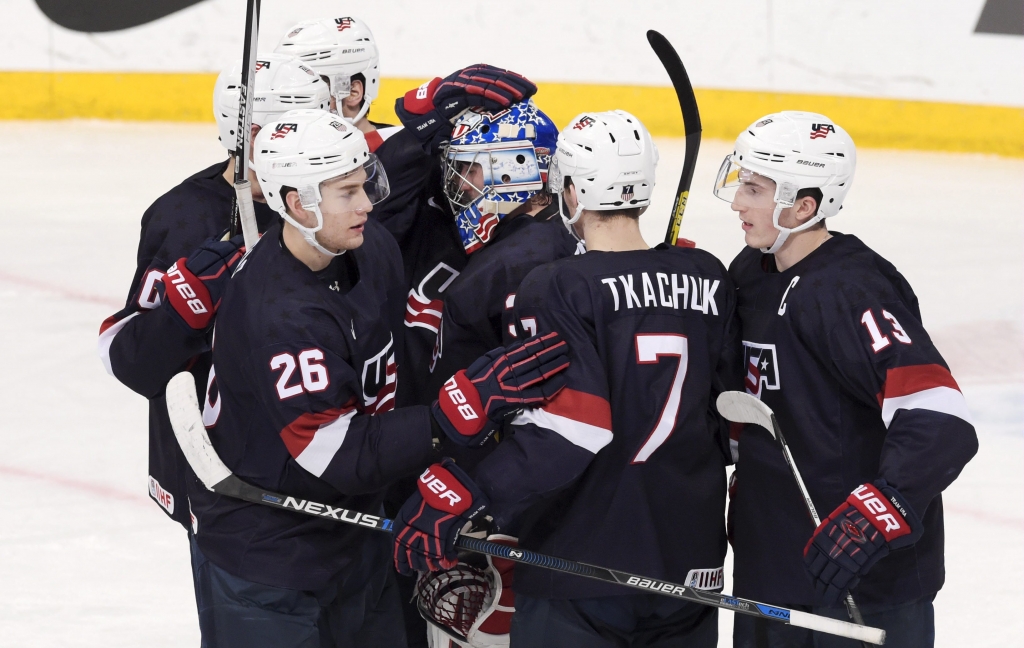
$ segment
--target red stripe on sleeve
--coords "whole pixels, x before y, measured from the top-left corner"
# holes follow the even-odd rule
[[[877,397],[880,405],[884,399],[901,397],[937,387],[947,387],[960,391],[958,385],[948,369],[937,364],[927,364],[893,368],[888,370],[886,374],[886,380]]]
[[[605,429],[611,431],[612,423],[610,404],[606,399],[585,392],[564,388],[559,392],[555,398],[543,407],[546,412]]]
[[[356,408],[350,403],[345,406],[314,413],[304,413],[293,421],[281,431],[280,435],[290,454],[293,458],[297,458],[312,441],[315,434],[321,427],[334,421]]]
[[[375,130],[365,134],[365,138],[371,153],[375,153],[378,148],[383,144],[384,140],[380,134]]]

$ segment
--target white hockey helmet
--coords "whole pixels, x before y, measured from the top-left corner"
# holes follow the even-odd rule
[[[364,169],[366,176],[363,187],[371,204],[377,204],[389,194],[389,186],[386,174],[378,159],[370,152],[363,133],[346,120],[324,110],[298,110],[285,113],[278,121],[266,124],[253,141],[254,159],[253,166],[269,206],[281,214],[283,218],[298,229],[310,245],[326,255],[336,256],[342,253],[328,251],[317,241],[315,235],[324,226],[323,216],[319,206],[322,200],[320,186],[322,182]],[[316,227],[304,227],[289,214],[282,193],[283,186],[296,189],[303,208],[314,213],[317,219]]]
[[[746,173],[752,172],[770,179],[776,184],[773,223],[779,234],[774,245],[761,251],[773,254],[780,249],[790,234],[808,229],[819,221],[837,214],[852,184],[856,163],[856,150],[853,140],[845,130],[824,115],[797,111],[785,111],[765,116],[748,127],[737,139],[732,153],[726,156],[719,171],[714,190],[715,196],[732,203]],[[782,210],[794,205],[799,189],[817,188],[823,193],[817,214],[805,223],[795,228],[780,227],[779,218]]]
[[[318,73],[329,79],[332,93],[338,105],[350,93],[352,77],[360,73],[364,78],[364,97],[360,111],[352,121],[357,122],[366,115],[372,101],[378,96],[380,83],[379,54],[374,38],[369,28],[362,20],[352,17],[342,17],[333,19],[309,20],[298,23],[289,30],[277,45],[275,52],[296,56]]]
[[[314,71],[294,57],[278,54],[258,54],[255,66],[252,124],[262,126],[276,119],[289,110],[308,108],[328,110],[330,96],[327,86]],[[236,148],[240,86],[242,75],[242,61],[238,60],[218,75],[214,90],[213,106],[221,143],[231,152]]]
[[[658,151],[646,127],[633,115],[621,110],[605,112],[589,112],[578,115],[559,133],[556,151],[551,160],[547,179],[549,192],[558,196],[561,216],[568,228],[579,219],[583,209],[599,211],[649,207],[655,183],[655,174],[659,156]],[[565,215],[562,194],[566,178],[571,178],[576,190],[578,204],[574,214]]]

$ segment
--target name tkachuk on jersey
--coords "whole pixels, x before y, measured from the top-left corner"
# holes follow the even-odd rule
[[[777,361],[776,346],[772,344],[762,344],[743,340],[746,373],[745,384],[746,391],[760,398],[763,389],[776,390],[781,388]]]
[[[656,307],[700,311],[704,314],[719,315],[719,310],[715,297],[721,280],[703,278],[691,275],[660,272],[634,272],[601,279],[601,283],[607,288],[612,298],[613,310]]]

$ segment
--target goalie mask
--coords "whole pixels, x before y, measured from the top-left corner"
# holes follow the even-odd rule
[[[552,121],[529,99],[494,114],[471,109],[456,120],[449,143],[444,148],[442,162],[445,194],[456,217],[459,233],[467,254],[476,251],[488,243],[499,221],[526,203],[538,192],[544,190],[550,158],[555,146],[558,133]]]
[[[485,565],[480,568],[462,561],[452,570],[422,573],[417,581],[415,598],[417,609],[428,625],[428,642],[431,648],[447,648],[454,646],[469,648],[507,647],[509,643],[509,628],[514,610],[514,594],[512,588],[514,565],[512,561],[487,556]],[[489,536],[487,540],[510,546],[517,546],[517,542],[513,537],[498,534]]]
[[[781,248],[790,234],[808,229],[818,222],[838,214],[853,181],[856,162],[856,149],[853,141],[846,131],[823,115],[796,111],[786,111],[764,116],[747,128],[737,139],[732,153],[726,156],[719,171],[714,190],[715,196],[728,202],[756,207],[753,188],[757,183],[757,175],[768,180],[768,185],[774,185],[774,195],[768,197],[767,206],[774,206],[773,224],[779,233],[772,246],[760,249],[763,253],[774,254]],[[780,226],[779,220],[782,210],[794,206],[800,189],[818,188],[822,193],[817,214],[796,228]]]

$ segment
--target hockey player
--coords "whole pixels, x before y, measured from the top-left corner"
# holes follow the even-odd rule
[[[546,217],[558,212],[558,203],[546,189],[549,162],[558,134],[555,124],[529,99],[497,113],[469,111],[458,119],[444,153],[444,187],[464,248],[469,257],[467,265],[444,293],[442,316],[431,366],[423,369],[433,373],[433,392],[440,388],[445,378],[488,350],[513,340],[517,336],[512,309],[519,284],[531,270],[548,262],[575,254],[577,242],[558,219],[550,220]]]
[[[207,300],[199,317],[177,290],[175,282],[184,271],[203,280],[207,298],[222,294],[241,241],[208,242],[197,251],[210,237],[220,237],[230,226],[234,196],[233,180],[241,62],[237,62],[219,75],[214,90],[213,106],[221,143],[229,151],[229,158],[195,174],[155,201],[143,215],[135,276],[132,281],[124,309],[106,319],[100,327],[98,350],[107,372],[150,401],[149,430],[149,494],[167,514],[187,528],[191,527],[184,480],[190,472],[169,425],[163,387],[174,374],[187,366],[200,386],[206,385],[210,364],[210,333],[218,299]],[[252,132],[297,105],[313,108],[327,107],[328,94],[325,84],[305,66],[290,57],[263,54],[257,66]],[[263,232],[277,217],[264,203],[255,173],[250,170],[258,227]],[[178,273],[168,277],[167,269],[177,262]]]
[[[379,159],[389,179],[390,193],[372,212],[372,217],[382,223],[401,245],[426,200],[424,189],[431,177],[434,165],[415,135],[401,127],[369,121],[369,109],[379,93],[380,77],[379,54],[375,40],[368,26],[360,19],[353,17],[339,17],[330,19],[303,21],[292,27],[282,38],[275,51],[295,56],[312,68],[328,83],[331,90],[331,109],[351,122],[364,133],[371,152]]]
[[[747,246],[731,264],[730,273],[738,288],[738,308],[742,322],[746,387],[773,409],[818,512],[831,512],[815,530],[779,447],[766,431],[747,426],[740,435],[736,494],[732,506],[736,594],[846,620],[845,593],[851,591],[867,624],[887,630],[886,646],[922,648],[934,644],[932,600],[944,581],[942,493],[977,451],[977,440],[963,395],[922,325],[917,297],[901,273],[857,238],[827,230],[824,219],[837,215],[850,189],[856,164],[855,144],[846,132],[825,115],[786,111],[761,118],[742,133],[721,168],[714,192],[738,213]],[[737,615],[733,642],[736,647],[853,646],[854,642]]]
[[[571,346],[566,388],[544,407],[524,412],[513,421],[513,433],[479,464],[473,478],[448,459],[429,468],[395,521],[395,563],[400,571],[437,569],[455,561],[454,539],[465,523],[491,516],[496,531],[518,526],[522,546],[556,556],[612,567],[707,589],[720,589],[726,545],[724,519],[727,430],[710,405],[716,393],[741,383],[738,364],[739,342],[733,288],[723,265],[705,251],[664,246],[649,250],[640,233],[638,218],[651,201],[658,153],[645,127],[629,113],[616,112],[579,114],[560,134],[548,181],[551,192],[561,194],[563,217],[586,242],[588,253],[542,266],[526,276],[515,298],[515,317],[523,328],[541,333],[557,329]],[[511,630],[512,647],[717,646],[717,615],[714,609],[530,567],[516,567],[516,611]],[[438,479],[463,497],[454,507],[436,496],[427,485]]]
[[[544,380],[566,367],[565,344],[554,335],[490,353],[454,378],[466,401],[457,410],[393,409],[398,370],[387,311],[404,297],[400,255],[393,238],[366,214],[387,194],[387,177],[359,130],[330,112],[293,111],[263,129],[254,141],[255,165],[267,201],[283,217],[239,263],[219,311],[214,360],[216,375],[203,415],[218,455],[241,478],[299,499],[307,498],[330,505],[324,515],[380,514],[383,489],[391,480],[421,469],[433,455],[435,440],[451,435],[478,436],[510,411],[547,398],[559,389],[558,378]],[[405,646],[405,639],[391,569],[387,569],[388,537],[221,496],[198,487],[188,493],[197,524],[191,543],[197,571],[197,599],[204,642],[220,646],[278,645]]]
[[[427,198],[412,224],[407,236],[399,240],[409,286],[405,320],[405,350],[411,367],[417,368],[399,391],[400,403],[429,404],[435,398],[437,391],[430,372],[442,316],[443,295],[467,264],[468,258],[465,244],[444,191],[440,164],[436,164],[437,173],[424,190]],[[536,93],[536,85],[514,72],[483,64],[477,64],[454,72],[444,79],[436,78],[410,91],[396,102],[396,111],[407,131],[415,135],[430,156],[440,155],[441,143],[450,139],[455,122],[472,108],[497,115]]]

